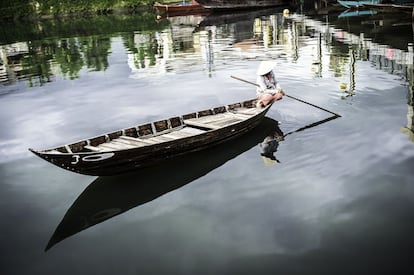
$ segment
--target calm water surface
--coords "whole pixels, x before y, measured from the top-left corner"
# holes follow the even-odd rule
[[[410,273],[414,226],[413,50],[413,31],[410,18],[380,15],[346,17],[335,14],[327,16],[311,16],[292,12],[288,18],[277,10],[252,13],[238,17],[228,15],[175,17],[156,21],[154,13],[42,22],[32,25],[2,25],[0,106],[1,126],[0,136],[1,274],[216,274],[371,274],[379,271],[394,274]],[[124,127],[254,97],[254,87],[229,77],[234,75],[253,82],[260,60],[274,60],[279,81],[287,93],[342,115],[330,120],[331,114],[308,105],[286,98],[274,105],[261,125],[253,132],[231,143],[151,168],[116,177],[99,178],[75,174],[53,166],[29,153],[28,148],[38,149],[55,146]],[[287,135],[274,155],[281,163],[270,162],[261,157],[259,144],[268,133],[278,129]]]

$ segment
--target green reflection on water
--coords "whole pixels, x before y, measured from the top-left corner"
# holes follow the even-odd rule
[[[125,47],[131,53],[133,53],[133,58],[134,64],[136,68],[145,68],[146,66],[145,61],[148,60],[149,62],[148,66],[153,66],[156,62],[156,55],[158,52],[158,48],[154,32],[150,32],[144,33],[130,33],[123,35],[123,39]]]
[[[59,74],[64,78],[73,80],[79,77],[79,71],[85,67],[92,71],[104,71],[109,67],[108,57],[111,47],[111,37],[121,35],[127,48],[142,58],[149,57],[151,64],[155,64],[155,57],[156,45],[148,43],[141,47],[136,48],[134,44],[134,32],[153,33],[164,28],[169,24],[167,20],[157,21],[153,12],[145,12],[139,15],[98,16],[87,18],[37,21],[34,25],[21,22],[3,24],[1,28],[2,35],[0,39],[2,54],[2,62],[6,69],[10,84],[19,80],[27,80],[30,87],[43,85],[53,80],[54,75]]]
[[[61,15],[77,13],[98,13],[109,12],[114,10],[133,9],[147,4],[151,1],[145,0],[72,0],[68,1],[56,0],[39,0],[35,1],[31,0],[15,0],[13,1],[4,1],[0,2],[0,18],[32,17],[41,16]]]

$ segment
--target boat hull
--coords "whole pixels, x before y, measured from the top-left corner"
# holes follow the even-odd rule
[[[227,126],[216,129],[209,129],[201,133],[182,138],[139,147],[120,150],[110,150],[98,152],[84,152],[64,153],[60,152],[56,153],[56,150],[51,150],[37,151],[29,148],[33,153],[47,161],[61,168],[77,173],[96,176],[111,175],[119,174],[124,172],[143,167],[151,166],[164,160],[172,158],[189,153],[206,149],[229,141],[248,132],[257,126],[263,118],[269,109],[271,104],[257,114],[238,123],[234,123]],[[85,141],[75,143],[76,145]]]
[[[197,4],[179,5],[165,5],[158,3],[153,4],[154,8],[163,13],[183,14],[184,15],[189,14],[206,12],[207,10],[202,5],[195,3]]]

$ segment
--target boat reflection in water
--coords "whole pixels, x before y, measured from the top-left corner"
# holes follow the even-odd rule
[[[279,163],[281,162],[276,158],[275,154],[277,151],[279,144],[279,142],[284,140],[284,136],[282,131],[280,129],[273,132],[269,133],[259,145],[260,147],[261,153],[261,157],[262,155],[265,164],[269,165]]]
[[[62,240],[79,232],[138,206],[151,201],[167,193],[183,186],[203,176],[244,152],[258,145],[268,135],[275,132],[280,132],[278,121],[265,117],[256,128],[244,135],[230,142],[206,150],[175,158],[171,160],[167,160],[159,165],[116,176],[99,177],[86,188],[69,209],[55,231],[46,247],[46,251]]]

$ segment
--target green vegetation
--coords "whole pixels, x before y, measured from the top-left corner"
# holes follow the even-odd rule
[[[153,0],[16,0],[12,1],[0,1],[0,19],[32,18],[47,17],[83,14],[93,14],[110,13],[116,11],[133,11],[139,7],[148,6],[152,6],[155,1]]]
[[[65,79],[77,79],[82,68],[92,71],[105,71],[109,65],[108,57],[111,52],[111,38],[116,37],[121,37],[128,52],[132,53],[136,64],[139,69],[148,59],[151,66],[155,63],[155,56],[157,52],[157,44],[154,33],[165,29],[169,24],[168,20],[157,20],[155,12],[143,11],[139,13],[126,15],[117,14],[92,16],[68,17],[34,21],[30,24],[21,20],[3,22],[0,28],[0,48],[3,52],[1,61],[7,74],[7,78],[10,83],[24,79],[30,87],[43,85],[54,80],[57,75],[61,75]],[[133,39],[139,36],[149,43],[143,44]]]
[[[20,41],[29,41],[50,39],[62,37],[73,37],[97,35],[111,35],[122,32],[149,31],[159,30],[165,28],[170,23],[166,20],[156,20],[156,13],[148,11],[144,11],[138,14],[123,15],[87,16],[82,17],[60,18],[49,20],[39,20],[29,24],[23,21],[7,21],[2,23],[0,27],[0,45],[5,44],[9,44]]]

